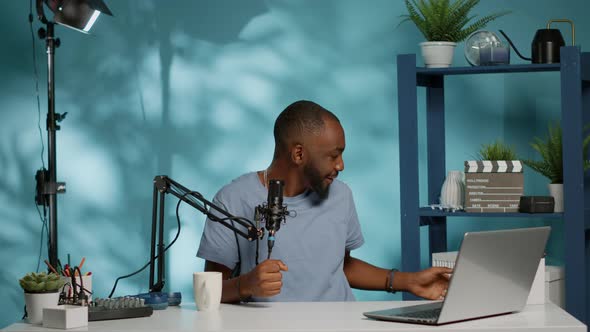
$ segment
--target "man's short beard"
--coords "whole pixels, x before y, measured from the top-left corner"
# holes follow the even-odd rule
[[[312,165],[304,166],[304,174],[307,178],[310,183],[311,188],[318,196],[322,201],[328,197],[330,186],[329,184],[327,185],[324,184],[325,177],[320,174],[319,170]]]

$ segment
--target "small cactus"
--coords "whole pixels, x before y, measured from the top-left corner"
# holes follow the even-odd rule
[[[26,275],[18,281],[20,285],[26,293],[49,293],[58,291],[64,284],[64,282],[58,274],[52,273],[48,274],[44,272],[40,273],[35,273],[33,272]]]

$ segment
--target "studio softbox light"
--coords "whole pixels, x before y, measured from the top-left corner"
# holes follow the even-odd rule
[[[102,0],[43,0],[54,14],[54,21],[59,24],[72,28],[85,33],[88,33],[100,14],[106,14],[112,16],[112,13]]]

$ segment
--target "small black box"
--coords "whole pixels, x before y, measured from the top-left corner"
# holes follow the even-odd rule
[[[526,213],[554,213],[554,197],[550,196],[521,196],[519,204],[519,212]]]

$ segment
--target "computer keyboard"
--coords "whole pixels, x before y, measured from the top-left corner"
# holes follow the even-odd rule
[[[153,308],[149,306],[146,306],[143,299],[131,297],[119,297],[121,298],[107,299],[96,298],[91,304],[88,309],[88,320],[91,321],[107,320],[131,318],[144,317],[151,316],[153,312]]]
[[[436,320],[440,316],[441,308],[435,308],[437,309],[432,309],[420,311],[403,313],[398,315],[400,316],[412,318],[430,320]]]

